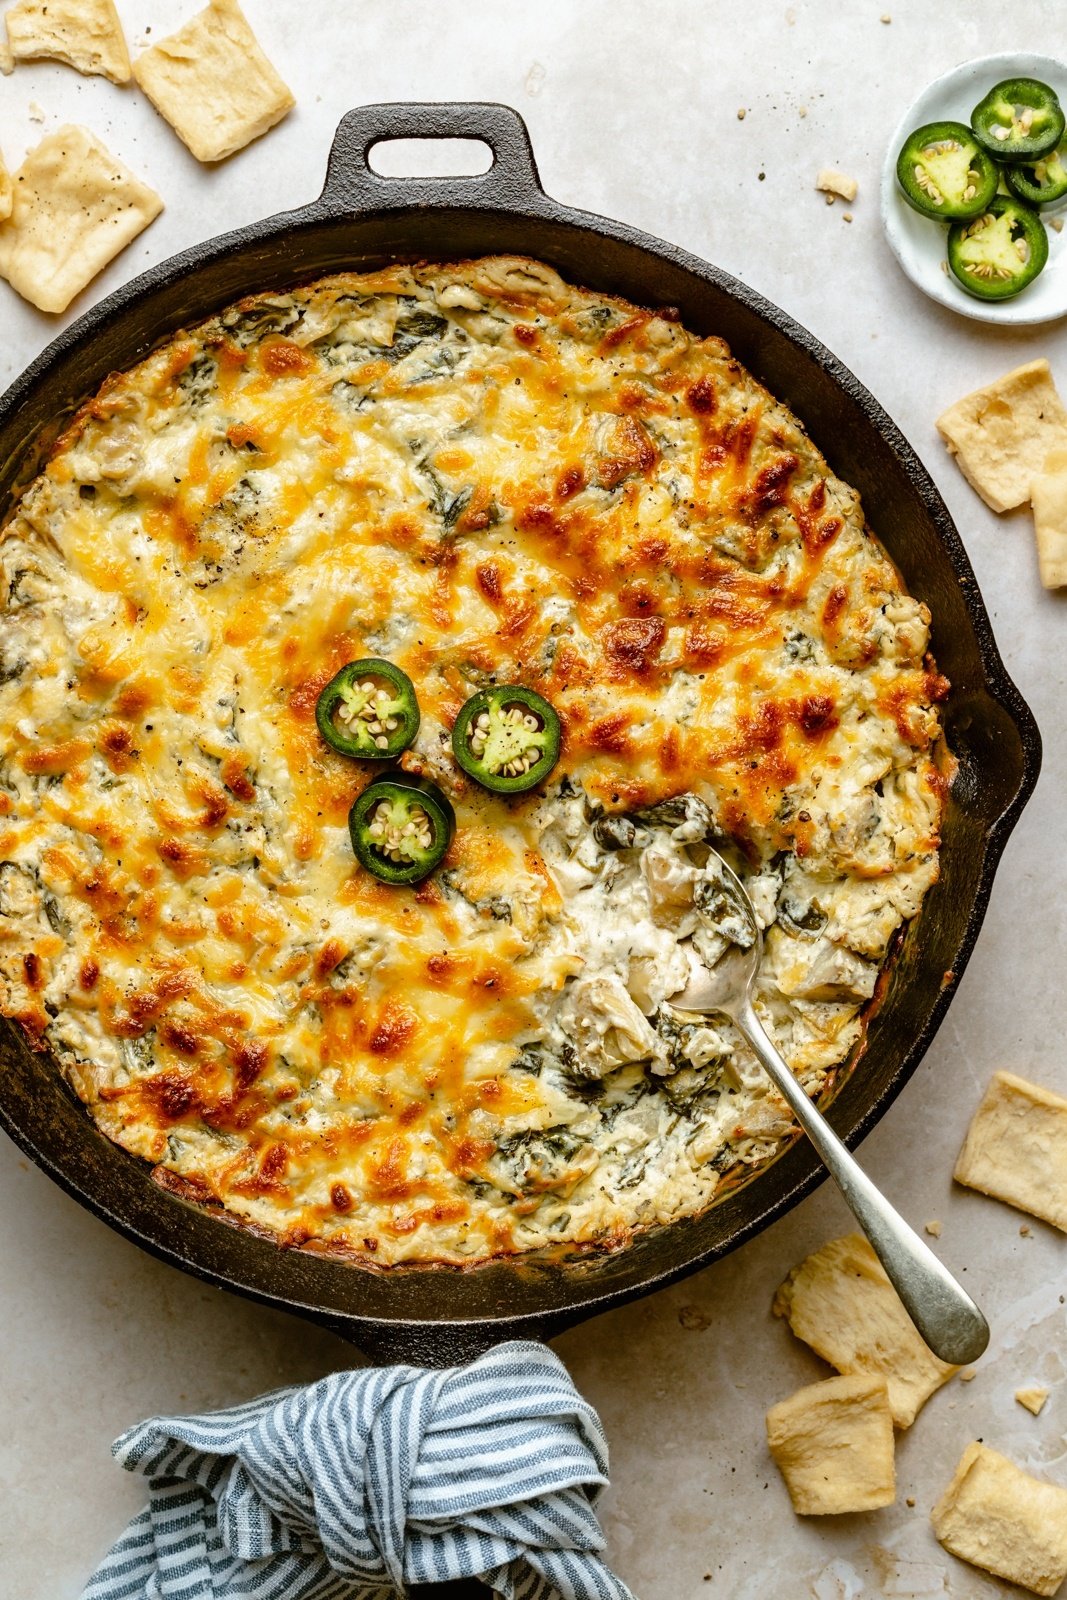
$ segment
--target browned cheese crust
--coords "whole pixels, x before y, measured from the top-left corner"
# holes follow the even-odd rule
[[[766,937],[758,1009],[810,1093],[855,1050],[891,939],[935,879],[944,789],[936,703],[948,689],[926,654],[928,618],[864,523],[863,510],[792,417],[713,338],[697,339],[671,317],[571,287],[538,262],[499,258],[334,277],[295,291],[254,297],[173,338],[85,406],[7,524],[0,545],[0,1003],[59,1065],[107,1135],[158,1168],[160,1179],[280,1238],[370,1261],[470,1261],[552,1245],[616,1245],[640,1228],[695,1212],[793,1133],[791,1118],[728,1023],[683,1026],[668,1005],[690,899],[709,828],[746,876]],[[417,890],[383,886],[352,860],[346,816],[372,770],[325,747],[313,718],[318,691],[345,662],[366,655],[391,659],[415,682],[423,725],[402,765],[435,778],[453,798],[458,829],[443,867]],[[560,768],[539,792],[505,801],[468,782],[453,763],[448,733],[466,697],[490,681],[527,683],[557,707],[565,734]],[[603,849],[594,825],[615,813],[641,814],[636,848]]]

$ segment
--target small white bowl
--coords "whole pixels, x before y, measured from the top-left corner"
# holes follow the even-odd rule
[[[896,181],[896,162],[902,145],[913,130],[932,121],[954,120],[968,125],[974,107],[997,82],[1016,77],[1032,77],[1052,87],[1067,109],[1067,64],[1045,56],[1017,53],[992,55],[962,64],[936,80],[916,100],[901,119],[887,150],[882,176],[881,209],[885,235],[905,274],[928,296],[953,311],[978,321],[1022,327],[1046,322],[1067,315],[1067,225],[1062,234],[1047,225],[1050,217],[1065,218],[1067,199],[1041,211],[1049,238],[1049,259],[1041,274],[1015,298],[998,302],[981,300],[968,294],[946,268],[947,224],[920,216],[905,200]]]

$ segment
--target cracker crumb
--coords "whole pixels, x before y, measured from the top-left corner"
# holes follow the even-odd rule
[[[855,200],[858,190],[858,182],[837,169],[826,168],[819,171],[816,180],[816,189],[828,195],[828,203],[832,203],[833,197],[839,197],[849,202]]]
[[[850,212],[844,212],[842,219],[845,223],[852,223],[853,219],[853,214]]]
[[[1064,225],[1064,219],[1061,217],[1049,217],[1048,220],[1050,226],[1058,233],[1062,232]]]
[[[905,1502],[905,1503],[908,1508],[914,1508],[916,1504],[916,1500],[914,1496],[907,1496]]]
[[[31,101],[28,107],[28,114],[29,120],[35,123],[43,123],[45,120],[45,110],[35,101]]]
[[[798,115],[802,118],[806,118],[808,114],[808,108],[802,105],[798,109]]]
[[[1032,1228],[1027,1224],[1022,1224],[1019,1229],[1019,1235],[1022,1237],[1032,1237]]]
[[[1039,1415],[1047,1400],[1050,1392],[1047,1388],[1039,1386],[1030,1386],[1017,1389],[1014,1393],[1014,1400],[1035,1416]]]
[[[743,121],[746,116],[746,108],[742,107],[738,109],[736,114],[739,121]]]
[[[961,1382],[966,1383],[973,1381],[977,1374],[977,1370],[974,1366],[961,1369],[958,1375]]]
[[[887,25],[891,23],[892,19],[890,14],[885,13],[880,16],[880,22]]]
[[[924,1229],[927,1234],[935,1238],[939,1238],[942,1234],[943,1229],[943,1225],[941,1221],[937,1219],[931,1219],[924,1224]]]

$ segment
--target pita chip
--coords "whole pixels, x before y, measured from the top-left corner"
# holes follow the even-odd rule
[[[13,180],[13,203],[10,216],[0,226],[0,274],[23,296],[43,311],[61,313],[81,290],[158,215],[163,205],[158,195],[115,159],[96,136],[83,127],[67,125],[46,136],[28,155]]]
[[[1033,478],[1042,468],[1048,451],[1067,444],[1067,410],[1058,394],[1047,359],[1038,359],[1013,369],[989,385],[965,396],[938,417],[936,425],[965,478],[993,511],[1004,512],[1028,502]]]
[[[123,30],[112,0],[17,0],[4,14],[10,50],[14,61],[45,59],[57,60],[86,75],[101,75],[118,84],[128,83],[131,78],[131,67]]]
[[[1030,497],[1034,520],[1041,582],[1046,589],[1053,589],[1067,586],[1067,447],[1050,451],[1045,459],[1043,470],[1032,480]]]
[[[927,1399],[959,1369],[940,1361],[925,1345],[869,1243],[861,1235],[853,1234],[829,1242],[794,1268],[777,1292],[773,1306],[774,1313],[787,1319],[793,1333],[843,1374],[881,1377],[887,1385],[890,1408],[897,1428],[908,1428]]]
[[[765,1417],[769,1449],[783,1477],[797,1515],[825,1515],[867,1511],[891,1505],[895,1499],[895,1467],[893,1422],[885,1380],[873,1375],[838,1376],[806,1387],[770,1408]]]
[[[199,161],[217,162],[238,151],[280,121],[296,101],[261,49],[235,0],[214,0],[179,31],[153,46],[136,60],[133,71],[138,84]]]
[[[931,1513],[935,1534],[945,1549],[976,1567],[1043,1596],[1055,1596],[1067,1574],[1067,1490],[1032,1476],[1002,1455],[978,1441],[966,1447],[949,1486]]]
[[[0,222],[4,221],[10,216],[13,203],[13,185],[11,176],[0,153]]]
[[[954,1170],[956,1181],[1040,1218],[1067,1233],[1067,1098],[1005,1071],[996,1071],[973,1118]]]

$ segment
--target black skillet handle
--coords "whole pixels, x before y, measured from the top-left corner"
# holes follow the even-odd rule
[[[545,199],[525,122],[516,110],[500,103],[451,103],[381,104],[357,108],[347,113],[338,126],[329,159],[325,185],[318,204],[329,212],[342,215],[358,208],[380,208],[398,204],[432,206],[446,202],[488,208],[535,210]],[[370,168],[368,156],[376,144],[397,139],[464,139],[482,141],[492,151],[493,163],[483,174],[440,177],[383,177]]]
[[[476,1579],[461,1579],[438,1584],[416,1585],[408,1588],[406,1592],[406,1600],[490,1600],[499,1593]]]
[[[434,1368],[466,1365],[501,1343],[516,1339],[546,1342],[564,1330],[575,1319],[547,1318],[515,1325],[493,1321],[449,1322],[391,1322],[317,1311],[313,1313],[302,1307],[304,1317],[355,1347],[378,1366],[404,1364]]]

